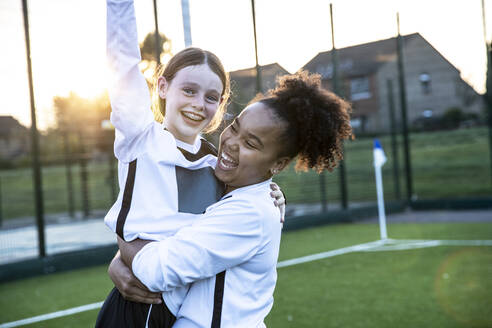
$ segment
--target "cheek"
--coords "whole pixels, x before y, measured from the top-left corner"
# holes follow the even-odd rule
[[[213,104],[209,104],[207,107],[207,117],[210,119],[212,119],[218,111],[219,105],[217,104],[211,105]]]
[[[230,128],[228,127],[226,127],[221,134],[219,139],[220,143],[221,143],[227,140],[230,134]]]
[[[262,174],[265,170],[266,165],[267,167],[266,162],[261,154],[257,151],[252,150],[248,149],[244,149],[241,152],[240,164],[241,163],[248,167],[248,175],[255,175]]]
[[[248,161],[248,166],[250,166],[250,171],[254,172],[255,175],[259,177],[263,177],[268,174],[272,166],[275,161],[270,154],[265,152],[252,151],[247,157]]]
[[[176,98],[171,97],[167,97],[166,100],[166,113],[171,115],[175,115],[175,114],[177,110],[176,108],[177,106],[175,99]]]

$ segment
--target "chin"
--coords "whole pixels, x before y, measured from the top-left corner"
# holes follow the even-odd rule
[[[182,136],[188,139],[192,139],[195,140],[198,135],[201,131],[201,129],[196,127],[192,127],[185,125],[182,126],[181,125],[179,131]]]
[[[180,130],[181,130],[183,134],[187,135],[191,135],[197,133],[195,132],[200,131],[200,126],[191,126],[185,123],[184,123],[180,126]]]
[[[227,182],[225,181],[227,178],[225,173],[221,170],[216,168],[214,171],[214,173],[217,179],[225,183]]]
[[[224,171],[216,168],[215,170],[215,174],[216,178],[225,184],[229,185],[234,179],[231,175]]]

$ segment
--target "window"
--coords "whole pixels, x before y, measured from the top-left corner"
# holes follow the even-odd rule
[[[350,83],[351,100],[355,101],[358,100],[367,99],[371,97],[371,94],[369,88],[369,80],[366,76],[361,78],[356,78],[351,80]]]
[[[421,86],[423,95],[424,94],[430,94],[431,92],[431,78],[429,74],[427,73],[423,73],[419,75],[419,79]]]
[[[366,127],[367,117],[365,116],[361,116],[357,117],[353,117],[350,121],[350,124],[353,130],[357,132],[364,132]]]
[[[433,115],[433,111],[431,109],[427,109],[422,112],[422,116],[426,118],[431,118]]]
[[[360,118],[354,118],[350,120],[350,124],[353,129],[357,129],[361,128],[362,124],[362,122]]]
[[[323,79],[331,79],[333,75],[333,66],[330,64],[326,65],[321,65],[317,66],[315,71],[321,75]]]

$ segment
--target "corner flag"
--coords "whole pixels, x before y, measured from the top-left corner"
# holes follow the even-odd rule
[[[378,139],[374,139],[374,146],[373,151],[374,161],[374,165],[377,167],[382,167],[387,160],[387,159],[384,152]]]
[[[388,240],[386,225],[386,218],[385,213],[384,198],[382,176],[381,169],[387,159],[379,141],[380,140],[374,139],[374,145],[373,152],[375,173],[377,194],[378,204],[378,209],[380,229],[381,240]]]

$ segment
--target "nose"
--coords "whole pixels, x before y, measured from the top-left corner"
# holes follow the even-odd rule
[[[237,143],[233,143],[229,145],[228,148],[229,149],[233,152],[237,152],[239,148],[238,144]]]
[[[229,152],[237,152],[239,148],[239,146],[238,141],[239,143],[238,137],[237,137],[233,135],[229,135],[224,141],[225,149]]]
[[[192,103],[192,107],[197,110],[202,111],[203,111],[204,107],[204,99],[201,98],[203,97],[195,97]]]

